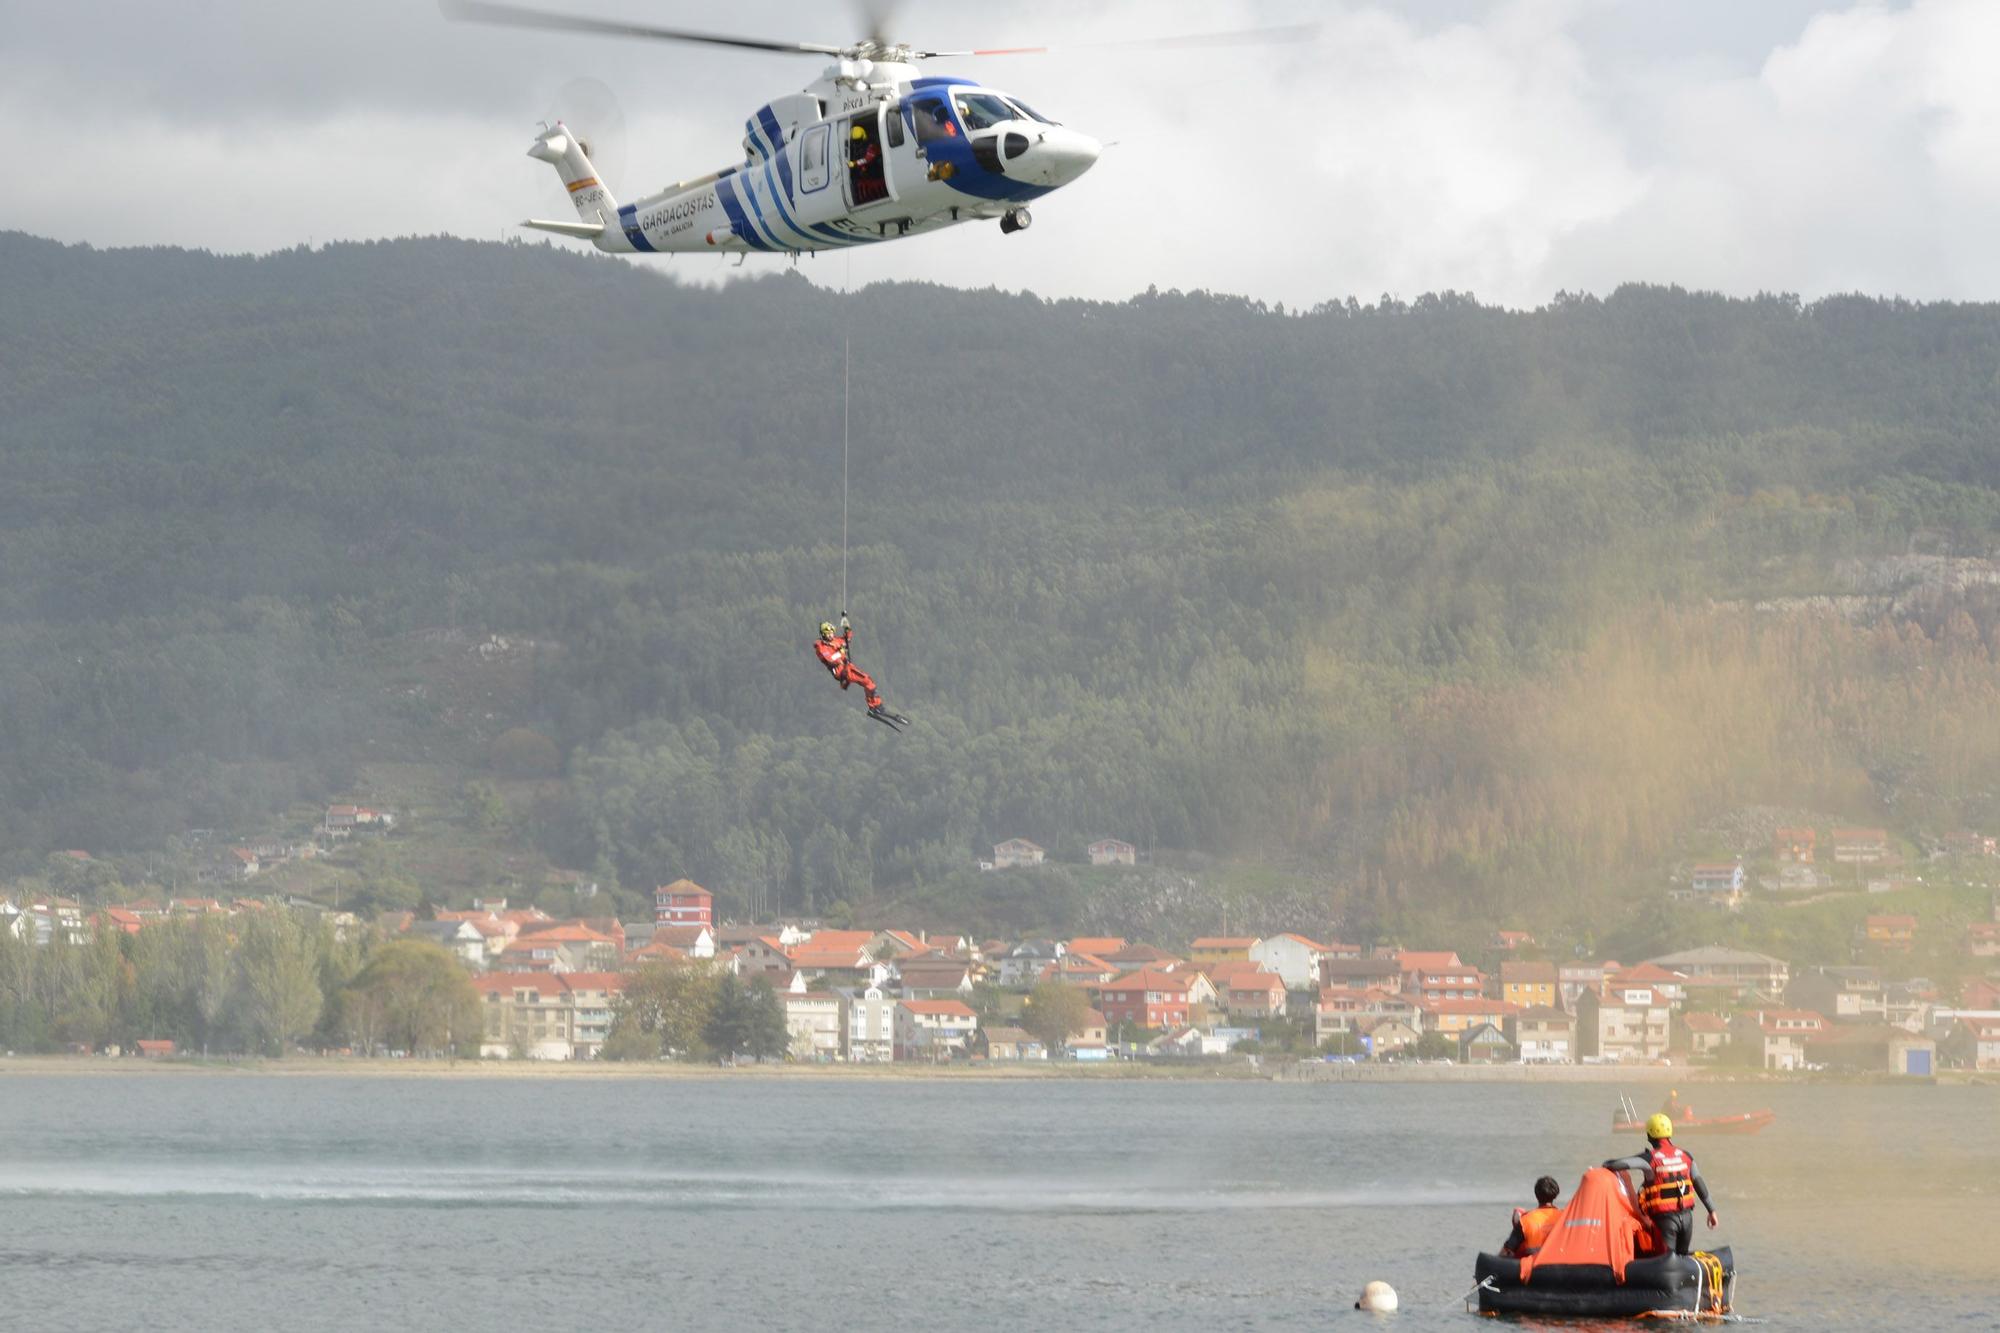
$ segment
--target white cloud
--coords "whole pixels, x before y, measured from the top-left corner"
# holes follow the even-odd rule
[[[1116,298],[1151,285],[1235,291],[1288,303],[1452,288],[1513,305],[1631,280],[1814,294],[1855,288],[1927,297],[2000,296],[2000,85],[1989,59],[2000,46],[2000,6],[1985,0],[1917,0],[1903,7],[1833,4],[1779,27],[1768,8],[1740,30],[1693,0],[1681,25],[1602,0],[1425,0],[1310,6],[1291,0],[1199,5],[1120,3],[1089,10],[1038,0],[1002,11],[904,12],[913,38],[939,43],[1090,42],[1113,36],[1319,20],[1317,39],[1287,46],[1108,54],[1086,50],[978,65],[978,74],[1116,145],[1086,178],[1037,206],[1037,227],[1014,238],[982,225],[805,266],[821,280],[909,278]],[[33,185],[0,195],[0,226],[102,244],[171,243],[220,250],[266,250],[314,240],[448,231],[484,239],[528,215],[564,216],[554,176],[522,155],[533,125],[572,74],[591,72],[618,90],[628,120],[624,196],[732,159],[744,115],[762,99],[811,78],[813,62],[452,27],[423,4],[361,0],[332,13],[223,0],[203,7],[13,7],[0,60],[0,112],[18,134],[35,133]],[[746,0],[719,23],[734,30],[838,41],[840,17],[765,0]],[[716,277],[714,259],[671,260],[670,272]],[[638,0],[575,6],[614,13]]]
[[[1795,41],[1774,51],[1755,74],[1667,88],[1649,116],[1663,134],[1663,159],[1649,167],[1645,189],[1631,206],[1602,219],[1555,261],[1550,273],[1559,283],[1598,289],[1622,279],[1667,280],[1734,291],[1787,290],[1813,295],[1850,289],[1931,298],[1991,298],[2000,292],[2000,262],[1988,240],[2000,224],[2000,84],[1991,73],[1990,54],[2000,48],[2000,8],[1980,0],[1923,0],[1902,11],[1870,5],[1812,18]]]

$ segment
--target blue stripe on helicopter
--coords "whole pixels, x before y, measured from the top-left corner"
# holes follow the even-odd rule
[[[728,178],[724,177],[716,181],[717,193],[736,235],[752,248],[760,250],[769,250],[768,246],[751,225],[735,193],[734,187]]]
[[[751,173],[742,177],[742,195],[748,202],[756,225],[774,250],[791,251],[798,248],[783,239],[765,217],[757,195],[755,174]]]
[[[619,220],[626,237],[636,250],[643,252],[655,252],[655,248],[645,236],[636,219],[636,205],[628,205],[618,208]]]
[[[775,117],[767,105],[757,113],[757,118],[771,147],[771,156],[776,159],[788,198],[792,196],[792,181],[789,164],[782,135]]]
[[[784,198],[778,190],[771,163],[767,161],[764,165],[764,175],[774,203],[786,226],[794,233],[804,239],[804,248],[813,249],[819,248],[815,243],[817,239],[811,229],[800,224],[786,207]]]
[[[766,228],[785,250],[792,251],[814,248],[812,238],[791,216],[786,208],[768,158],[762,165],[761,173],[753,173],[748,177],[753,205],[762,205],[755,187],[761,174],[762,187],[782,224],[782,229],[760,212],[760,217]]]

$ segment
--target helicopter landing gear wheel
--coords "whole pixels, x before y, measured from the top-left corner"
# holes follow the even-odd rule
[[[1018,208],[1007,212],[1001,219],[1000,226],[1004,235],[1028,229],[1033,219],[1028,209]]]

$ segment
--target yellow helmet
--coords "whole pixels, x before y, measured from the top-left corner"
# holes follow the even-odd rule
[[[867,138],[867,132],[863,126],[857,124],[851,129],[850,138],[854,140],[861,140]]]
[[[1655,1113],[1646,1121],[1645,1132],[1650,1139],[1659,1140],[1671,1139],[1674,1131],[1672,1120],[1665,1113]]]
[[[835,628],[833,624],[829,622],[822,621],[819,626],[819,630],[820,636],[824,639],[832,639],[835,634]]]

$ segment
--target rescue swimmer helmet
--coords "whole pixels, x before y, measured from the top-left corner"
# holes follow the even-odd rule
[[[867,137],[867,131],[863,126],[857,123],[852,128],[850,132],[850,140],[865,140]]]
[[[1671,1139],[1674,1131],[1672,1120],[1665,1113],[1654,1113],[1645,1123],[1645,1133],[1650,1139],[1659,1140]]]
[[[830,622],[822,621],[819,626],[819,631],[820,637],[824,640],[830,640],[834,638],[835,634],[835,626]]]

